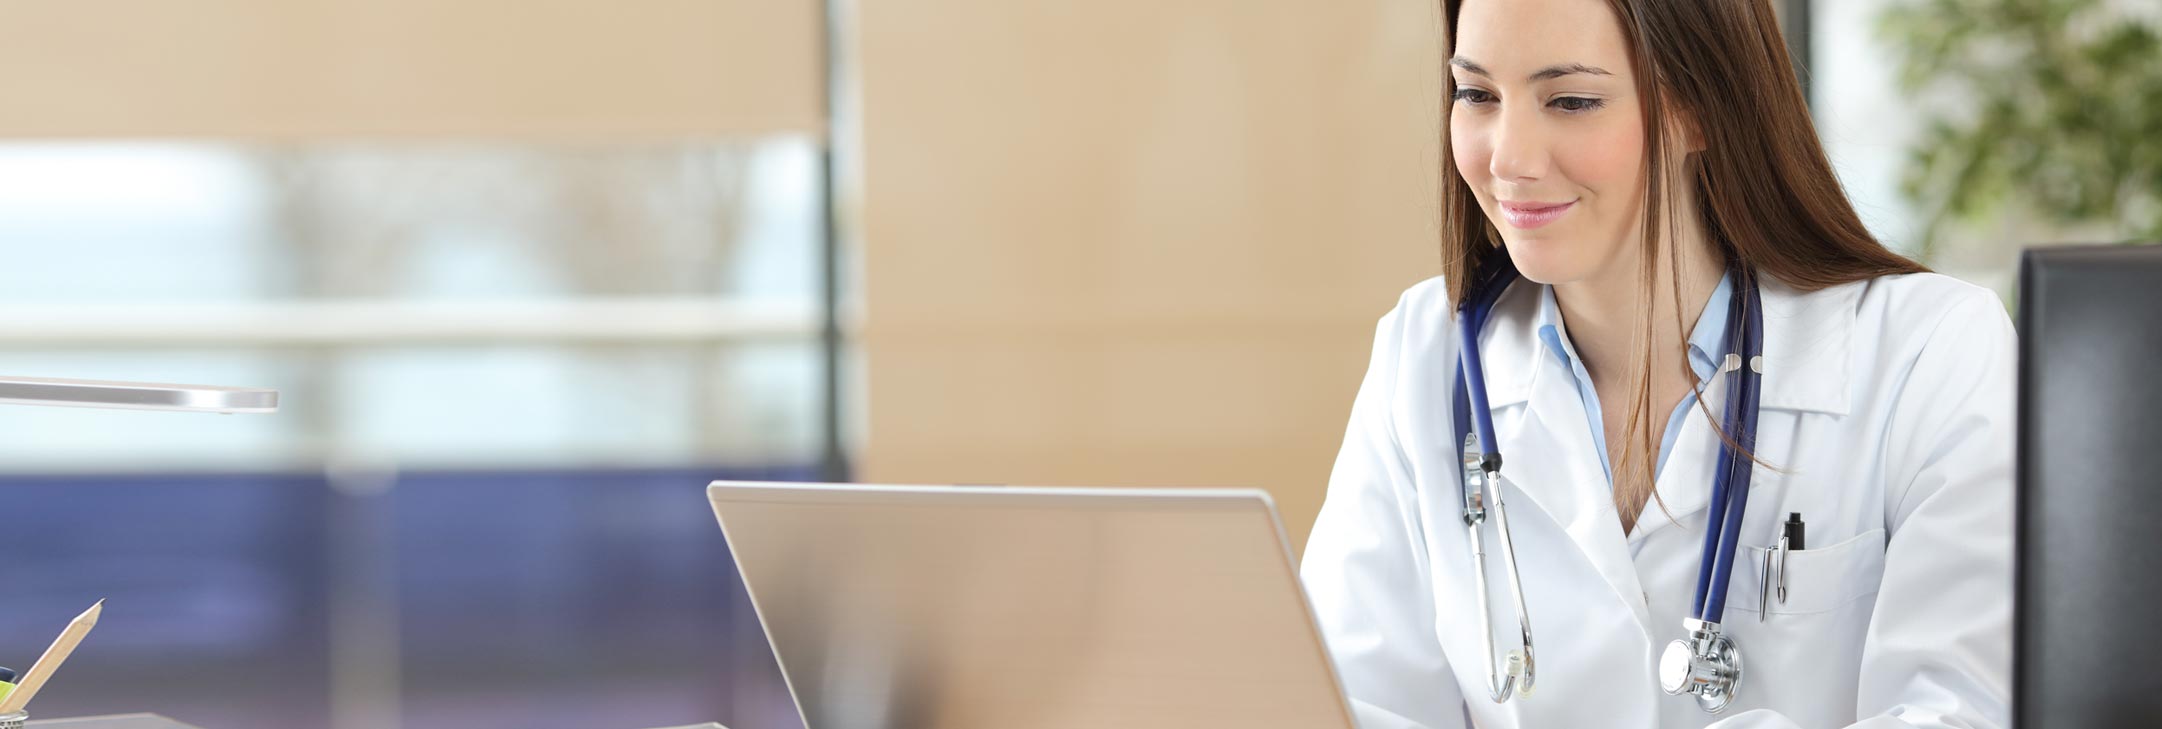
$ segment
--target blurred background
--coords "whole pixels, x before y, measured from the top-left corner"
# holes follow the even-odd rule
[[[210,728],[652,727],[715,720],[743,729],[797,725],[701,487],[716,478],[1269,488],[1303,544],[1380,316],[1406,286],[1433,274],[1441,63],[1435,6],[1426,0],[1341,4],[1212,0],[1016,3],[991,0],[454,0],[0,0],[0,373],[277,387],[279,414],[234,417],[46,408],[0,408],[0,507],[13,542],[0,571],[0,664],[23,669],[72,615],[109,597],[104,621],[37,703],[39,717],[151,710]],[[2143,0],[1775,0],[1829,153],[1867,224],[1893,247],[2010,296],[2017,249],[2032,244],[2162,240],[2162,8]]]

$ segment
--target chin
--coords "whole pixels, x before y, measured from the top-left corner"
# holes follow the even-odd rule
[[[1505,233],[1503,235],[1505,249],[1521,275],[1536,283],[1550,285],[1573,282],[1588,277],[1596,263],[1582,245],[1572,245],[1569,241],[1545,236],[1527,237]]]

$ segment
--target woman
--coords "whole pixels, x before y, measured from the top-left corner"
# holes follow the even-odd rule
[[[1374,355],[1303,564],[1303,577],[1353,707],[1364,727],[2001,727],[2008,723],[2014,332],[1993,293],[1934,274],[1884,249],[1861,226],[1825,160],[1766,0],[1446,0],[1449,70],[1442,200],[1443,276],[1412,288],[1378,327]],[[1488,462],[1474,453],[1469,477],[1461,446],[1477,429],[1473,395],[1482,393],[1500,453],[1494,492],[1479,490]],[[1466,523],[1466,489],[1482,498],[1486,596]],[[1502,657],[1523,642],[1509,576],[1516,561],[1533,649],[1527,661]],[[1738,683],[1717,682],[1720,641],[1730,641],[1744,665]],[[1485,311],[1467,359],[1456,327]],[[1458,382],[1464,358],[1484,367],[1477,391]],[[1722,523],[1733,545],[1707,550],[1707,533]],[[1722,581],[1723,616],[1704,604]]]

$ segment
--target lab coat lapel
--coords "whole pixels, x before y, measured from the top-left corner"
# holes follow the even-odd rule
[[[1759,275],[1760,292],[1764,308],[1764,368],[1759,435],[1778,429],[1782,413],[1810,412],[1841,416],[1847,411],[1847,372],[1858,287],[1849,285],[1812,295],[1793,289],[1773,277]],[[1698,409],[1692,408],[1656,480],[1658,501],[1647,506],[1629,540],[1640,543],[1652,534],[1688,519],[1707,507],[1722,441],[1715,425]],[[1761,463],[1778,464],[1787,454],[1763,452],[1763,448],[1777,440],[1760,440],[1751,486],[1752,494],[1781,476]],[[1725,402],[1730,382],[1725,375],[1715,373],[1704,388],[1703,401],[1715,418],[1725,418]]]
[[[1521,360],[1512,357],[1497,361],[1525,361],[1529,369],[1528,398],[1523,414],[1499,434],[1504,455],[1502,478],[1565,530],[1577,549],[1593,566],[1642,627],[1649,624],[1648,610],[1634,565],[1626,549],[1617,514],[1589,432],[1588,417],[1567,367],[1533,342],[1531,356]]]
[[[1709,409],[1714,417],[1723,418],[1729,378],[1716,373],[1702,390],[1702,407],[1692,407],[1673,443],[1664,463],[1655,477],[1656,495],[1643,509],[1629,538],[1631,543],[1640,543],[1656,532],[1673,526],[1707,507],[1722,443],[1718,427],[1702,410]],[[1761,479],[1753,478],[1752,489],[1761,484]]]

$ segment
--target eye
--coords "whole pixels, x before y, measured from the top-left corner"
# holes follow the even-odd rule
[[[1466,87],[1457,89],[1451,96],[1456,102],[1474,105],[1485,105],[1496,100],[1492,94],[1482,89]]]
[[[1568,113],[1581,113],[1595,110],[1604,106],[1605,100],[1589,97],[1581,97],[1565,96],[1556,98],[1549,102],[1550,106]]]

